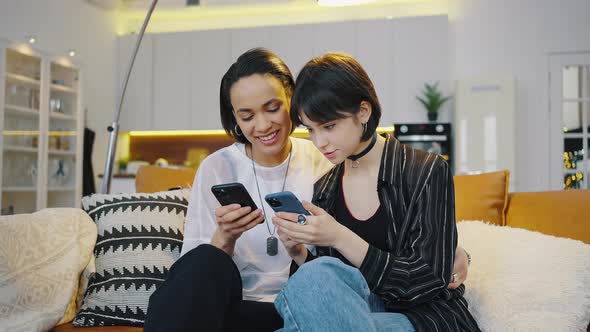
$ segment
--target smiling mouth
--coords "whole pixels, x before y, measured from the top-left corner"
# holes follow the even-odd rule
[[[257,139],[262,140],[260,141],[267,142],[273,140],[278,134],[279,130],[277,130],[266,136],[258,136]]]

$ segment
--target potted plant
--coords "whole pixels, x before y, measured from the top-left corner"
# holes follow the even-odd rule
[[[422,104],[425,108],[427,112],[428,120],[432,122],[436,121],[438,116],[438,112],[443,104],[451,98],[451,96],[443,97],[441,93],[438,89],[438,82],[432,84],[424,83],[424,89],[422,92],[422,96],[418,96],[416,97]]]
[[[122,158],[117,161],[118,171],[121,173],[126,173],[127,169],[127,167],[129,160],[128,158]]]

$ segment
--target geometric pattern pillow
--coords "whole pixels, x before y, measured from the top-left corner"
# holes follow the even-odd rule
[[[171,265],[179,258],[183,239],[183,228],[190,192],[188,188],[150,194],[122,194],[112,195],[96,194],[82,199],[83,208],[97,224],[98,235],[94,252],[96,264],[96,272],[90,278],[82,305],[73,322],[74,326],[143,326],[146,314],[149,297],[165,279]]]

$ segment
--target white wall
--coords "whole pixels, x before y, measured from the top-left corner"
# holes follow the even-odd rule
[[[477,0],[452,0],[450,10],[452,44],[453,74],[455,78],[485,75],[509,75],[515,77],[517,83],[516,134],[516,171],[518,175],[519,191],[535,191],[548,189],[550,179],[549,172],[550,158],[562,158],[562,155],[550,155],[549,146],[549,53],[555,52],[590,51],[590,0]]]
[[[116,36],[115,31],[116,27],[114,14],[104,11],[79,0],[53,0],[49,1],[29,0],[0,0],[0,38],[15,41],[25,41],[27,36],[34,35],[37,39],[34,47],[51,54],[67,54],[68,49],[75,49],[77,53],[74,62],[80,64],[83,71],[83,102],[88,110],[87,119],[87,125],[96,132],[93,160],[95,174],[103,173],[106,152],[107,140],[106,126],[112,122],[116,89],[114,85],[116,70]],[[96,182],[96,190],[100,190],[100,182]]]

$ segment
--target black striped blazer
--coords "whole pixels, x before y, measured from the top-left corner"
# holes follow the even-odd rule
[[[439,156],[415,149],[400,143],[397,139],[387,136],[380,167],[378,182],[378,195],[390,221],[387,234],[388,251],[383,251],[371,245],[360,268],[372,292],[383,298],[387,311],[404,313],[413,324],[416,331],[479,331],[477,324],[469,312],[467,302],[463,297],[464,285],[454,290],[446,288],[451,278],[455,251],[457,244],[453,178],[447,162]],[[332,214],[337,185],[344,169],[344,164],[339,164],[315,183],[313,202]],[[338,256],[332,248],[321,247],[317,250],[318,256]]]

